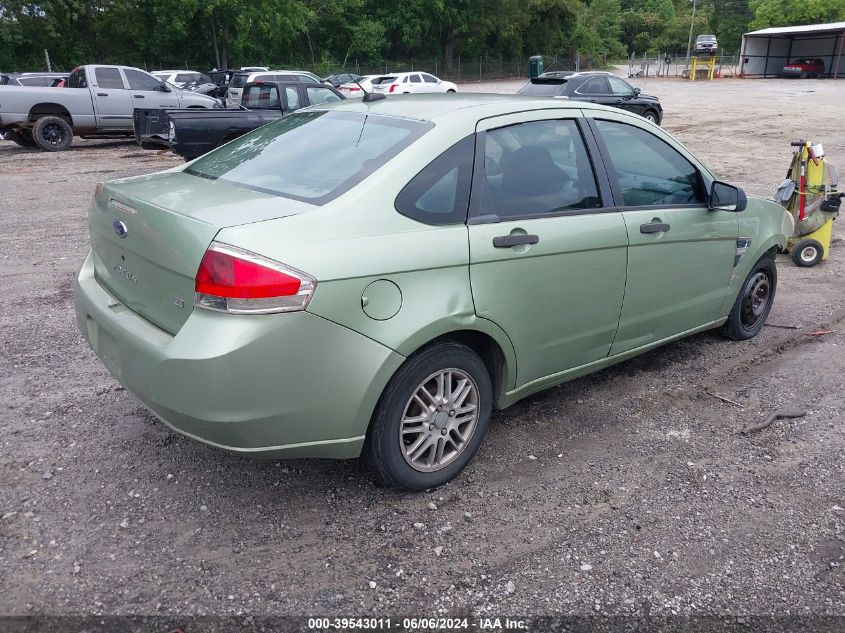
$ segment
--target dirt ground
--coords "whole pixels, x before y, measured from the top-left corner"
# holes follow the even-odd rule
[[[353,615],[522,614],[845,615],[845,427],[842,377],[845,373],[845,247],[835,242],[829,261],[814,269],[800,269],[779,256],[779,291],[768,325],[754,341],[732,344],[714,333],[698,335],[538,395],[496,414],[478,457],[457,481],[432,493],[408,494],[375,487],[368,471],[356,461],[256,461],[224,455],[170,432],[114,381],[77,334],[71,299],[72,280],[89,247],[85,213],[96,182],[176,166],[178,160],[121,141],[81,141],[66,153],[47,154],[0,141],[0,585],[0,614],[244,614]],[[767,197],[784,177],[793,138],[822,140],[831,163],[845,165],[844,81],[721,80],[713,83],[654,79],[635,83],[664,102],[665,126],[726,179]],[[805,408],[808,414],[745,437],[738,430],[780,407]],[[522,81],[462,86],[468,90],[516,91]],[[817,327],[834,332],[812,337]]]

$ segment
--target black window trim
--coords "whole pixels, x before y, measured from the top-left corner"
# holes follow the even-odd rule
[[[676,153],[677,149],[663,139],[645,129],[630,122],[596,116],[586,115],[585,119],[596,145],[609,181],[616,207],[620,212],[653,209],[708,209],[706,180],[699,166],[682,154],[678,152],[695,170],[698,177],[701,192],[705,199],[703,203],[679,204],[647,205],[624,205],[624,197],[613,164],[610,158],[608,149],[594,121],[600,120],[634,127],[650,134],[665,144]]]
[[[472,201],[473,183],[475,179],[478,151],[478,133],[466,135],[439,154],[421,169],[411,178],[407,182],[396,196],[393,206],[395,211],[404,217],[428,226],[453,226],[464,225],[468,223]],[[456,218],[447,222],[429,222],[419,217],[412,216],[399,209],[398,201],[402,194],[412,182],[445,154],[471,137],[475,137],[473,152],[472,165],[470,169],[470,179],[471,179],[467,204],[462,217]],[[460,169],[458,176],[460,179]]]
[[[593,172],[602,206],[582,209],[567,209],[562,211],[510,216],[501,216],[483,213],[483,198],[484,161],[475,160],[467,224],[473,225],[537,219],[610,213],[619,212],[618,208],[613,204],[614,198],[608,177],[598,148],[595,141],[587,131],[585,117],[579,114],[574,116],[552,116],[548,118],[511,123],[477,132],[475,156],[485,156],[486,132],[522,124],[555,120],[571,120],[575,122],[587,152],[587,157]]]

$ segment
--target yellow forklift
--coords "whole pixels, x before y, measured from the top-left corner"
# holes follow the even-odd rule
[[[803,140],[792,142],[791,146],[796,148],[785,180],[773,197],[790,211],[796,221],[794,235],[790,238],[786,249],[795,264],[802,267],[811,267],[828,258],[833,222],[838,215],[844,192],[837,191],[838,175],[834,167],[825,162],[823,144]]]

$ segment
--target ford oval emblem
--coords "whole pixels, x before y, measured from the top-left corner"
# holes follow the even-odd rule
[[[113,229],[117,236],[122,239],[126,237],[128,233],[128,229],[125,223],[119,220],[115,220],[113,224]]]

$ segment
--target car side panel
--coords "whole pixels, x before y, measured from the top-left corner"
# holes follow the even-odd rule
[[[720,317],[727,317],[740,290],[743,283],[753,266],[762,256],[776,247],[785,248],[788,238],[793,234],[794,222],[791,215],[780,205],[772,201],[749,197],[747,209],[737,214],[739,229],[739,237],[752,239],[748,249],[733,269],[728,294],[720,312]]]

